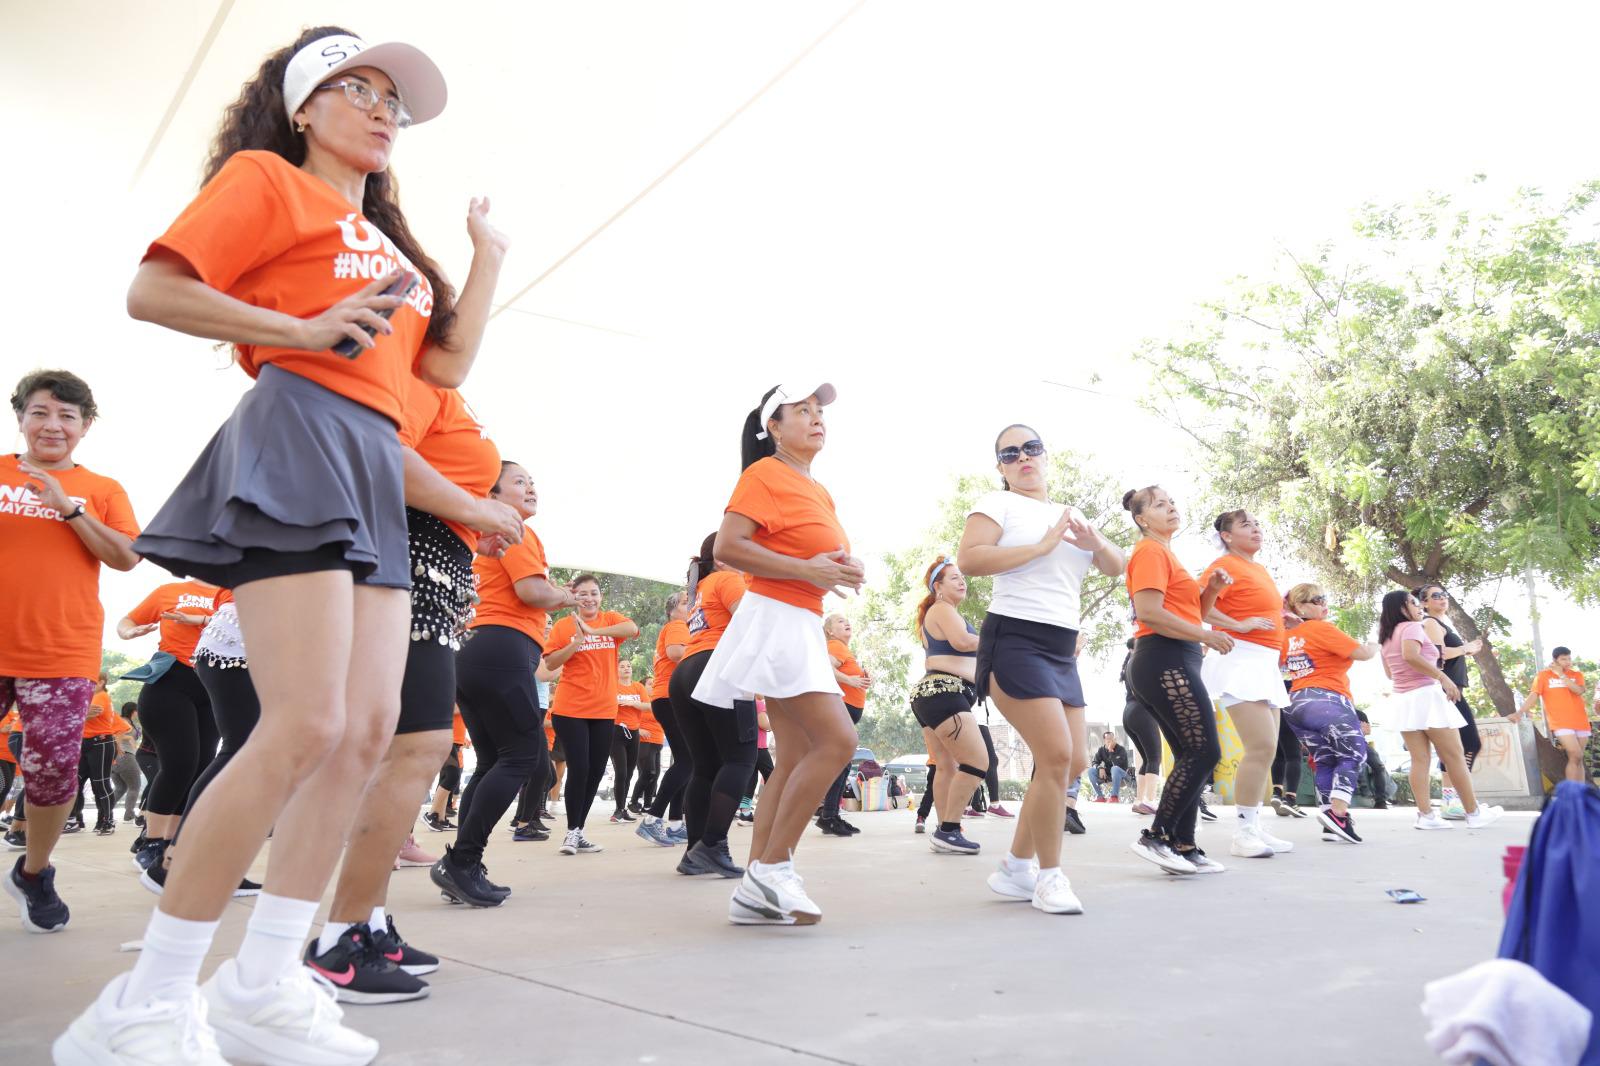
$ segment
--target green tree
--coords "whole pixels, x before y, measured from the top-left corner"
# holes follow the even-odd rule
[[[1480,585],[1530,567],[1579,600],[1595,600],[1600,581],[1600,281],[1596,242],[1585,236],[1598,183],[1557,204],[1524,190],[1500,214],[1458,208],[1444,195],[1407,207],[1366,207],[1356,217],[1353,240],[1302,257],[1285,252],[1272,278],[1238,281],[1187,337],[1145,346],[1143,357],[1153,366],[1151,406],[1193,436],[1214,502],[1254,509],[1274,525],[1328,586],[1351,601],[1372,601],[1387,587],[1441,582],[1450,594],[1450,620],[1465,639],[1503,631],[1503,619],[1465,606]],[[1515,704],[1490,642],[1475,659],[1489,699],[1502,714]]]
[[[147,658],[131,656],[115,650],[103,649],[102,656],[102,670],[108,674],[112,682],[108,690],[114,709],[119,713],[124,703],[137,701],[142,684],[134,681],[123,681],[115,680],[120,676],[143,664]]]
[[[972,505],[983,495],[999,487],[996,473],[959,476],[935,509],[935,520],[915,545],[886,555],[860,598],[846,612],[855,624],[854,652],[873,678],[860,732],[864,742],[882,756],[924,751],[922,732],[909,711],[909,689],[922,675],[922,653],[916,623],[917,604],[927,593],[923,577],[938,555],[954,558]],[[1052,499],[1075,505],[1113,542],[1129,550],[1136,536],[1120,503],[1125,488],[1102,470],[1092,456],[1077,452],[1049,452],[1049,481]],[[1081,605],[1085,636],[1084,654],[1099,654],[1122,644],[1129,634],[1127,597],[1122,577],[1105,576],[1091,569],[1082,586]],[[960,608],[961,615],[980,627],[992,597],[992,577],[968,578],[968,595]]]

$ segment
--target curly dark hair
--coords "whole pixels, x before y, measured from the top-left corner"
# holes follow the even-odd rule
[[[57,402],[77,405],[85,422],[91,422],[98,416],[99,412],[90,387],[84,380],[71,372],[63,369],[41,369],[30,372],[21,379],[11,397],[11,406],[18,416],[22,415],[28,400],[36,392],[47,389]]]
[[[286,113],[282,87],[289,60],[304,46],[323,37],[336,35],[357,36],[340,26],[320,26],[304,29],[292,43],[268,55],[254,76],[244,84],[236,101],[226,109],[204,167],[202,184],[210,181],[234,153],[249,150],[271,151],[299,168],[307,155],[304,137],[294,132]],[[391,169],[367,175],[361,209],[366,218],[379,228],[427,279],[433,289],[434,303],[426,334],[429,342],[442,344],[451,333],[456,317],[456,292],[410,230],[400,206],[398,184]]]

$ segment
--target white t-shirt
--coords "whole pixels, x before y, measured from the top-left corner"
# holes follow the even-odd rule
[[[1092,553],[1061,541],[1050,553],[1017,569],[996,575],[989,611],[1005,616],[1077,630],[1080,626],[1080,594],[1082,579],[1092,564]],[[973,504],[970,514],[983,514],[1001,526],[998,546],[1007,547],[1037,544],[1060,518],[1065,507],[1058,503],[1045,503],[1012,491],[1000,490],[985,495]]]

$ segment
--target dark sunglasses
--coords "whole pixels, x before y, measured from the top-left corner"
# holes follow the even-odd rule
[[[1011,446],[1001,449],[996,453],[998,461],[1005,466],[1015,463],[1024,455],[1031,457],[1038,457],[1044,453],[1045,447],[1039,439],[1033,439],[1020,446]]]
[[[1440,600],[1447,599],[1446,594],[1441,591],[1436,590],[1427,594],[1424,598],[1428,600]]]
[[[1318,596],[1302,601],[1308,604],[1317,605],[1327,605],[1327,596]]]

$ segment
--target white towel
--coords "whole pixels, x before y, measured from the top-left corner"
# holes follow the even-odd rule
[[[1497,958],[1425,985],[1422,1011],[1432,1025],[1425,1037],[1430,1048],[1443,1062],[1457,1066],[1470,1066],[1481,1060],[1491,1066],[1576,1066],[1587,1046],[1592,1020],[1590,1011],[1525,963]]]

